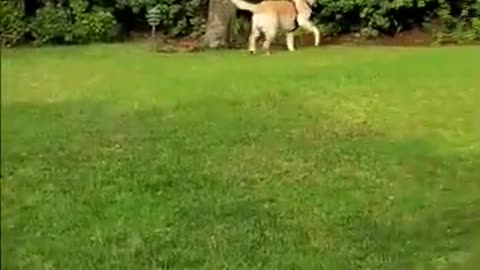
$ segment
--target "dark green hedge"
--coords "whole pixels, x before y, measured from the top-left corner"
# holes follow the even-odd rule
[[[22,41],[25,34],[27,28],[27,24],[25,20],[24,12],[13,3],[5,1],[0,1],[0,42],[2,47],[16,44]]]
[[[208,0],[9,0],[0,2],[0,37],[2,46],[8,46],[31,40],[36,44],[52,43],[56,44],[73,43],[105,42],[117,39],[129,29],[148,26],[145,21],[145,10],[158,4],[161,15],[161,23],[157,29],[171,36],[198,36],[203,33],[207,15]],[[415,27],[426,27],[433,31],[438,38],[452,37],[458,40],[467,40],[480,39],[480,0],[317,0],[314,5],[314,19],[321,28],[324,35],[336,35],[341,33],[356,32],[365,37],[376,37],[383,34],[391,34]]]
[[[337,34],[341,32],[358,32],[366,37],[376,37],[382,34],[393,34],[397,32],[415,27],[424,27],[446,34],[461,35],[457,38],[468,39],[480,38],[480,32],[478,28],[480,13],[480,0],[456,0],[452,1],[442,0],[317,0],[315,5],[316,19],[323,29],[323,33],[333,34]]]

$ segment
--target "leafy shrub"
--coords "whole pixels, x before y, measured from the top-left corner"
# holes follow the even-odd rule
[[[114,39],[117,35],[117,25],[116,21],[114,17],[111,13],[101,10],[97,10],[92,12],[79,14],[80,15],[75,16],[75,21],[73,25],[73,40],[77,43],[102,42],[110,41]]]
[[[185,35],[198,36],[204,32],[204,26],[205,28],[208,6],[208,0],[116,0],[116,7],[122,9],[129,8],[141,18],[145,18],[144,12],[156,5],[160,13],[160,24],[157,28],[164,33],[172,37],[179,36],[187,36]]]
[[[25,26],[23,10],[22,10],[11,2],[5,1],[0,1],[0,43],[1,47],[8,47],[16,44],[20,42],[24,35],[26,30]]]
[[[314,9],[314,19],[324,31],[324,35],[335,35],[344,32],[357,32],[366,37],[376,37],[382,34],[391,33],[395,33],[419,25],[426,22],[432,24],[433,19],[439,19],[441,32],[437,27],[436,32],[440,32],[444,35],[451,34],[456,32],[457,36],[468,37],[472,36],[474,24],[474,20],[480,16],[477,12],[480,11],[480,2],[476,0],[460,0],[458,1],[448,0],[341,0],[317,0]]]
[[[478,39],[480,39],[480,17],[476,17],[472,19],[472,28],[475,34],[475,38]]]
[[[70,5],[73,15],[74,21],[72,31],[73,39],[75,43],[104,42],[113,40],[117,34],[117,23],[113,15],[109,12],[105,10],[97,8],[87,13],[88,2],[81,0],[71,0]]]
[[[471,41],[480,38],[480,31],[477,26],[480,15],[480,2],[476,2],[476,0],[467,0],[460,2],[447,2],[443,0],[439,0],[439,5],[435,12],[436,23],[432,22],[431,18],[427,19],[427,28],[431,30],[434,35],[435,41],[438,44],[446,42],[454,42],[461,43],[467,41]]]
[[[36,15],[31,22],[30,29],[36,44],[55,43],[67,43],[72,41],[72,24],[69,15],[68,10],[63,7],[60,4],[56,5],[48,1],[45,6],[36,11]]]
[[[31,24],[31,31],[36,44],[53,43],[75,43],[104,42],[113,40],[117,34],[117,23],[113,15],[109,12],[103,9],[98,8],[94,8],[90,11],[86,11],[89,6],[89,2],[82,0],[71,0],[68,7],[64,7],[59,4],[55,5],[48,1],[45,6],[37,10],[36,15]]]

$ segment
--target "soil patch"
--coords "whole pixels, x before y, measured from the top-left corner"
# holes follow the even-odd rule
[[[321,46],[336,45],[363,45],[408,47],[409,46],[432,46],[435,40],[431,33],[416,28],[411,30],[405,31],[392,36],[385,36],[375,39],[367,39],[363,38],[357,33],[352,33],[340,35],[333,37],[323,37],[321,41]],[[158,36],[156,43],[156,51],[161,52],[168,53],[197,51],[202,50],[202,44],[200,39],[186,37],[178,38],[169,38],[162,36]],[[297,35],[296,40],[297,47],[309,46],[313,46],[314,42],[314,38],[312,34],[308,33]],[[148,33],[131,33],[130,41],[144,41],[149,39]],[[441,45],[480,45],[480,41],[475,41],[459,43],[455,41],[446,41]],[[284,46],[284,37],[278,36],[272,47]],[[240,44],[238,43],[231,45],[232,48],[245,48],[246,44]],[[259,39],[258,47],[264,40]]]

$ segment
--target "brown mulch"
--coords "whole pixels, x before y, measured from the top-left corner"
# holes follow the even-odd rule
[[[326,38],[323,40],[323,44],[344,44],[346,43],[362,45],[367,44],[387,46],[406,46],[431,45],[434,40],[431,34],[422,31],[417,29],[403,32],[393,36],[384,36],[380,38],[373,40],[362,39],[358,36],[354,34],[349,34],[331,38]]]
[[[392,36],[385,36],[375,39],[363,39],[357,34],[352,33],[333,37],[323,37],[321,41],[321,46],[334,45],[364,45],[387,46],[409,47],[410,46],[430,46],[435,43],[435,39],[431,33],[416,28],[411,30],[405,31]],[[442,45],[480,45],[480,41],[467,41],[460,43],[454,40],[445,39],[442,43]],[[300,44],[304,46],[309,46],[313,45],[313,35],[306,34],[302,37],[300,37]]]
[[[190,38],[183,38],[179,39],[175,39],[177,40],[169,39],[164,39],[157,42],[156,49],[157,52],[169,53],[180,52],[194,52],[199,51],[203,49],[199,40],[194,39]]]
[[[415,46],[431,46],[434,42],[433,36],[429,33],[420,29],[414,29],[402,32],[392,36],[384,36],[380,38],[372,40],[364,39],[357,34],[346,34],[333,37],[323,37],[321,41],[321,46],[336,45],[364,45],[387,46],[398,46],[402,47]],[[187,52],[193,52],[203,50],[201,42],[199,39],[189,38],[187,37],[175,39],[170,39],[159,35],[156,39],[155,51],[164,53]],[[299,46],[313,46],[313,35],[307,33],[295,39]],[[131,41],[143,41],[148,40],[148,33],[131,33]],[[480,42],[467,42],[459,44],[454,41],[448,41],[443,44],[453,45],[472,45],[470,44],[480,45]],[[283,46],[283,38],[278,38],[275,45]],[[246,45],[236,44],[233,48],[242,48]]]

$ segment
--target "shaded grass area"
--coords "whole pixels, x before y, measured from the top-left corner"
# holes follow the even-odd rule
[[[135,45],[97,45],[93,46],[7,51],[2,57],[2,269],[380,269],[442,269],[469,264],[480,225],[480,124],[479,120],[480,78],[475,70],[480,54],[477,47],[423,49],[330,47],[314,50],[304,49],[293,54],[279,52],[269,57],[250,57],[237,51],[166,56],[149,52]]]

